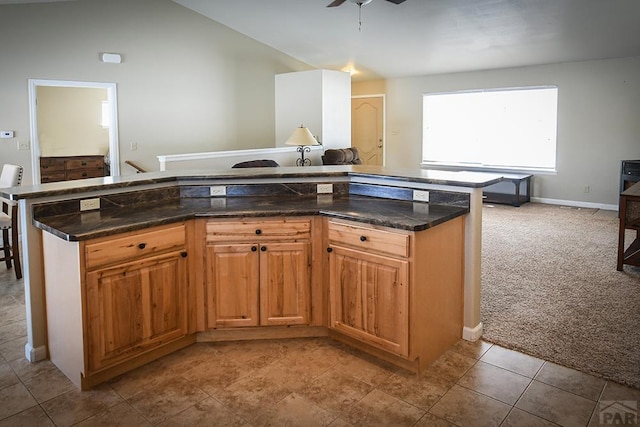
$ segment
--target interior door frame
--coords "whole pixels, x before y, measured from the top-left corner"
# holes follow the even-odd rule
[[[75,81],[28,79],[30,121],[31,155],[33,184],[41,184],[40,166],[39,162],[41,150],[38,135],[37,100],[37,88],[40,86],[82,88],[107,89],[107,98],[111,120],[109,124],[109,152],[110,176],[120,176],[119,157],[119,150],[117,108],[117,83]]]
[[[384,167],[386,163],[386,153],[387,147],[386,140],[387,142],[386,135],[386,94],[367,94],[365,95],[353,95],[350,99],[375,98],[381,98],[382,100],[382,143],[383,147],[382,158],[382,166]]]

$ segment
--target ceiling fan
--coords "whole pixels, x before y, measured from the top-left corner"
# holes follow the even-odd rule
[[[361,7],[363,5],[365,5],[371,2],[371,0],[350,0],[351,2],[356,4]],[[346,0],[334,0],[334,1],[330,3],[327,7],[334,7],[342,5]],[[406,0],[385,0],[397,5],[402,3]]]
[[[361,14],[362,6],[368,4],[373,0],[348,0],[355,4],[359,7],[359,31],[361,31],[362,25]],[[334,7],[342,5],[346,0],[334,0],[326,7]],[[397,5],[402,3],[406,0],[385,0]]]

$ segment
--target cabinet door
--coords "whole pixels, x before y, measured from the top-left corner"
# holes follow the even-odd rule
[[[262,244],[260,248],[260,313],[261,325],[284,325],[309,324],[310,262],[310,242],[279,243],[271,242]]]
[[[187,335],[187,261],[182,252],[175,252],[126,264],[122,266],[99,270],[87,273],[86,292],[87,347],[90,371],[95,371],[126,360],[141,353]]]
[[[409,304],[408,261],[375,255],[360,251],[334,246],[330,255],[330,298],[331,316],[330,327],[340,332],[367,343],[403,356],[408,356]]]
[[[215,244],[207,247],[207,285],[208,323],[209,327],[257,326],[259,322],[258,306],[259,278],[259,253],[257,244]]]

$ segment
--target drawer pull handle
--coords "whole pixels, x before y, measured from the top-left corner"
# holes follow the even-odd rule
[[[81,164],[82,166],[86,166],[87,165],[86,162],[82,162]]]
[[[182,253],[180,254],[182,258],[186,258],[188,255],[189,254],[185,251],[182,251],[184,252],[180,252]]]
[[[88,173],[84,172],[82,174],[83,178],[85,176],[87,176],[87,174]]]
[[[330,254],[333,250],[333,248],[329,247],[327,249],[328,254],[329,252]]]
[[[263,252],[267,250],[266,246],[262,246],[260,249],[262,252],[263,250]]]
[[[262,233],[261,229],[256,229],[255,232],[256,236],[257,235],[263,234]]]
[[[251,249],[252,253],[253,252],[257,251],[257,247],[256,246],[252,246]]]
[[[363,235],[364,236],[360,236],[360,241],[365,242],[367,239],[367,237]]]
[[[146,243],[141,243],[138,245],[139,249],[144,249],[146,247]]]

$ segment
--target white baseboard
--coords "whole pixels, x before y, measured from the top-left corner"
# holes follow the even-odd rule
[[[618,205],[607,204],[567,200],[551,199],[545,198],[531,197],[531,202],[565,206],[585,208],[600,209],[605,210],[618,211]]]
[[[40,346],[36,348],[32,348],[28,342],[25,346],[25,355],[26,359],[30,362],[36,362],[47,359],[47,350],[46,346]]]
[[[481,338],[483,334],[483,324],[480,322],[479,324],[472,328],[467,327],[463,327],[463,331],[462,338],[465,340],[474,342]]]

